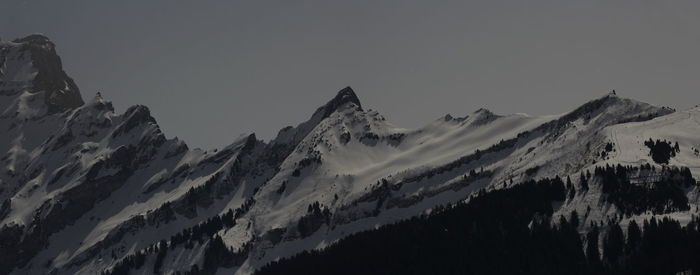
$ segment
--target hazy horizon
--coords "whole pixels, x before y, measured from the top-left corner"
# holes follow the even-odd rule
[[[615,89],[620,96],[683,110],[700,104],[700,2],[692,1],[545,1],[483,1],[430,3],[418,1],[403,1],[400,5],[371,1],[337,2],[313,1],[293,2],[218,2],[210,4],[184,1],[131,1],[109,2],[8,0],[0,4],[0,38],[8,40],[34,33],[43,33],[55,42],[65,70],[77,83],[85,100],[92,98],[98,91],[120,111],[136,103],[148,106],[167,137],[179,136],[192,147],[221,148],[241,134],[255,132],[259,138],[267,140],[274,137],[279,129],[305,121],[312,113],[345,86],[352,86],[366,109],[375,109],[398,127],[417,128],[448,113],[454,116],[464,116],[482,107],[499,114],[524,113],[535,115],[561,114]]]

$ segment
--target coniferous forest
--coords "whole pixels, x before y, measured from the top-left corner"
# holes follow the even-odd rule
[[[696,216],[685,226],[670,218],[651,218],[639,223],[632,221],[622,224],[616,219],[583,225],[578,213],[574,211],[566,215],[553,216],[553,204],[566,200],[572,188],[558,177],[554,179],[532,180],[509,188],[479,193],[468,202],[437,209],[433,213],[379,228],[371,231],[354,234],[320,251],[305,252],[265,266],[256,274],[571,274],[675,274],[688,271],[700,272],[700,220]],[[622,205],[624,210],[632,213],[644,210],[639,207],[646,206],[648,211],[658,211],[662,202],[674,209],[683,209],[688,203],[679,197],[677,190],[688,184],[695,184],[694,180],[678,176],[686,173],[685,169],[667,171],[676,181],[647,189],[630,184],[628,174],[640,168],[620,167],[597,168],[593,175],[581,175],[586,182],[592,181],[591,177],[599,177],[609,202]],[[642,199],[636,208],[627,208],[630,199]]]

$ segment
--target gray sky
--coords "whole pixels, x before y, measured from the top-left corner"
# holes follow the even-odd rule
[[[409,128],[418,127],[447,113],[462,116],[483,106],[498,113],[523,112],[538,115],[565,112],[614,88],[623,96],[655,104],[684,109],[700,104],[700,0],[597,0],[355,1],[208,1],[160,0],[136,1],[0,0],[0,37],[7,40],[37,32],[45,34],[56,43],[66,70],[76,81],[87,101],[99,90],[121,111],[134,104],[148,105],[167,137],[179,136],[193,147],[213,148],[228,144],[241,133],[256,132],[259,138],[271,139],[280,128],[306,120],[316,108],[331,98],[341,88],[352,85],[366,108],[376,109],[396,125]]]

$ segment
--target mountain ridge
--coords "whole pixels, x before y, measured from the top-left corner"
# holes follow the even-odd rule
[[[254,133],[242,136],[223,148],[207,151],[189,148],[183,140],[166,138],[147,107],[136,104],[120,114],[99,93],[85,104],[76,87],[62,90],[47,84],[49,94],[65,95],[67,100],[32,102],[33,75],[22,74],[22,86],[7,80],[8,74],[0,74],[0,106],[5,106],[4,113],[19,113],[0,117],[0,129],[8,129],[0,141],[0,201],[0,253],[15,255],[0,264],[0,273],[93,274],[155,268],[160,257],[159,270],[168,273],[191,271],[196,266],[215,272],[219,268],[246,275],[273,261],[307,250],[320,249],[351,234],[418,216],[441,206],[470,200],[474,194],[507,187],[534,179],[573,176],[576,187],[582,185],[575,176],[601,165],[636,159],[641,163],[665,168],[648,157],[639,143],[649,137],[620,131],[619,127],[647,129],[647,124],[666,126],[669,137],[681,142],[681,151],[671,162],[678,166],[689,166],[694,176],[700,171],[700,158],[694,159],[692,148],[700,147],[690,136],[700,130],[689,126],[700,114],[672,110],[609,94],[590,101],[561,116],[537,117],[521,115],[498,115],[482,108],[462,118],[446,116],[417,129],[403,129],[390,124],[376,111],[363,109],[355,92],[349,87],[343,88],[305,121],[282,129],[271,142],[259,141]],[[49,54],[55,46],[43,36],[32,36],[4,46],[0,59],[5,72],[32,72],[33,60],[18,57],[24,44],[46,45]],[[588,224],[616,211],[614,205],[601,202],[605,209],[590,202],[596,191],[567,200],[557,211],[595,206],[581,224]],[[646,135],[664,139],[665,133],[650,130]],[[63,73],[57,54],[50,62]],[[678,121],[688,123],[684,129],[673,128]],[[687,193],[697,198],[695,188]],[[214,254],[223,257],[211,263]]]

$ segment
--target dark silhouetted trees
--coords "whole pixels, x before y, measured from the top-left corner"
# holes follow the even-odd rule
[[[553,217],[552,203],[566,199],[567,189],[560,179],[545,179],[540,181],[530,181],[504,189],[499,189],[489,192],[481,192],[467,203],[449,207],[442,207],[430,214],[352,235],[323,250],[306,252],[265,266],[257,274],[267,274],[676,274],[682,272],[700,273],[700,222],[696,216],[686,227],[669,218],[645,220],[642,228],[635,222],[630,220],[625,233],[616,218],[604,223],[591,223],[586,233],[578,233],[579,214],[573,212],[568,215]],[[625,170],[616,175],[625,176]]]
[[[654,141],[651,139],[643,143],[651,150],[649,154],[656,163],[663,164],[668,164],[670,159],[671,158],[676,156],[676,154],[680,152],[680,149],[677,141],[673,147],[670,141],[662,140],[664,141],[658,140]]]

